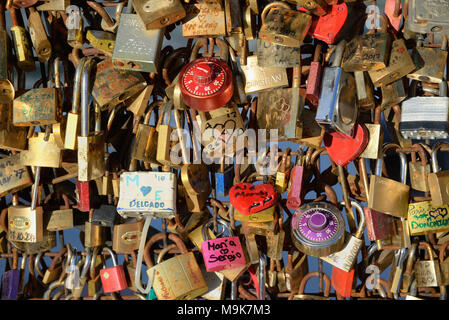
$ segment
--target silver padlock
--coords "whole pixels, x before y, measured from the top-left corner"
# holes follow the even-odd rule
[[[449,34],[449,1],[433,0],[410,0],[408,3],[408,17],[407,21],[408,29],[413,32],[425,34],[426,33],[443,33],[447,35]]]
[[[449,137],[448,133],[449,107],[449,97],[447,97],[447,83],[445,80],[440,83],[440,96],[412,97],[406,100],[402,104],[401,121],[399,126],[399,130],[402,136],[406,139],[445,139]],[[411,90],[413,95],[415,90]]]
[[[347,42],[343,39],[337,46],[332,66],[324,68],[322,79],[322,86],[320,98],[315,119],[318,124],[328,132],[341,132],[347,135],[351,135],[354,126],[357,118],[356,89],[355,79],[350,73],[346,72],[340,67],[343,53]]]

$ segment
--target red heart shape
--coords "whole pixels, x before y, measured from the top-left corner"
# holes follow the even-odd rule
[[[337,165],[341,166],[345,166],[356,159],[365,149],[368,143],[369,133],[367,128],[363,125],[357,124],[354,129],[355,131],[354,138],[345,135],[339,132],[330,133],[325,133],[324,138],[324,144],[327,150],[330,157]]]
[[[273,186],[269,184],[264,184],[254,185],[250,183],[240,183],[231,187],[229,192],[230,202],[233,207],[240,213],[246,215],[252,214],[261,211],[270,207],[275,203],[277,199],[277,195],[275,191]]]

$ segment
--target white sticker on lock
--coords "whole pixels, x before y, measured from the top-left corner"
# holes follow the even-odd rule
[[[174,218],[176,207],[176,174],[169,172],[125,172],[120,175],[120,195],[117,207],[117,212],[124,217],[151,216],[165,218]]]

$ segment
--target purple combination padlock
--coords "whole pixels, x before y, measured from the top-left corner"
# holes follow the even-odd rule
[[[17,300],[18,296],[18,292],[20,279],[20,270],[16,269],[14,269],[5,272],[2,277],[1,299],[4,300]]]
[[[345,225],[343,216],[339,209],[330,203],[320,201],[306,204],[296,210],[292,218],[293,241],[296,247],[307,255],[319,257],[326,256],[332,253],[340,251],[344,246],[344,233]]]

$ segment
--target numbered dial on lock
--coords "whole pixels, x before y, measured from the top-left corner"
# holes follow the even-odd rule
[[[296,210],[292,219],[293,242],[298,249],[308,255],[317,257],[326,256],[332,253],[340,251],[344,245],[344,230],[345,224],[340,210],[330,203],[324,202],[314,202],[303,205]]]
[[[228,66],[223,62],[214,58],[201,58],[195,60],[184,66],[180,73],[179,82],[183,99],[186,105],[198,111],[210,111],[221,107],[228,103],[232,96],[234,91],[231,72]]]

